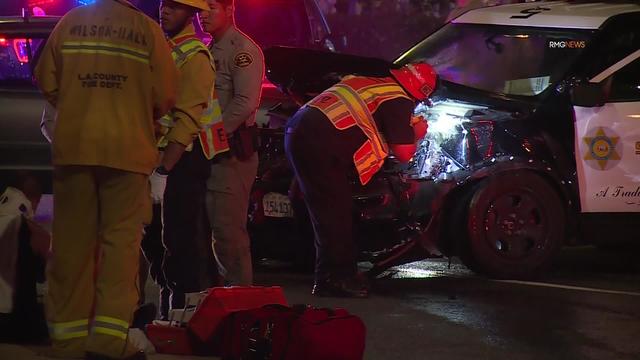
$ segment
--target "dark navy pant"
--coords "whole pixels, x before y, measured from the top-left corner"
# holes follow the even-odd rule
[[[346,159],[327,147],[316,127],[308,125],[318,121],[329,121],[321,112],[302,108],[287,124],[285,139],[285,152],[293,168],[306,203],[315,234],[316,258],[315,281],[331,279],[339,280],[355,275],[357,271],[357,257],[355,241],[353,236],[352,199],[351,183],[349,177],[353,165]]]

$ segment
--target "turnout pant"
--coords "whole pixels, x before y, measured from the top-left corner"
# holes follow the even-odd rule
[[[351,184],[348,175],[351,170],[351,165],[336,155],[323,143],[321,134],[306,128],[305,121],[329,121],[319,112],[300,111],[288,122],[285,137],[285,151],[293,169],[308,209],[311,222],[315,233],[316,261],[315,277],[317,281],[332,279],[343,279],[355,275],[357,271],[356,248],[353,237],[352,198]],[[323,117],[315,120],[311,117]]]
[[[232,285],[251,285],[253,281],[250,241],[247,229],[247,217],[250,192],[257,174],[258,162],[258,156],[255,152],[247,161],[241,161],[233,156],[219,156],[211,166],[211,174],[207,183],[207,209],[212,230],[212,242],[219,273],[223,277],[225,282]]]
[[[82,357],[86,350],[116,358],[128,356],[137,350],[127,342],[128,331],[138,299],[137,282],[142,224],[150,221],[150,201],[148,179],[147,175],[98,166],[59,166],[54,169],[54,211],[52,244],[53,254],[47,275],[49,289],[46,299],[46,313],[52,341],[52,357]]]
[[[163,227],[164,260],[162,267],[167,286],[171,292],[170,301],[171,308],[184,308],[185,293],[198,292],[212,286],[216,275],[212,251],[210,245],[210,231],[207,219],[205,202],[206,194],[206,186],[210,171],[210,162],[204,155],[201,149],[199,141],[195,139],[192,151],[184,153],[167,178],[167,184],[164,196],[162,215]]]

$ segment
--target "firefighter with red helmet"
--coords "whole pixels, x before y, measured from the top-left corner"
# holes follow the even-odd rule
[[[416,101],[426,100],[436,85],[436,76],[432,67],[424,63],[417,63],[390,70],[389,77],[346,76],[339,82],[317,96],[300,109],[286,124],[285,151],[294,171],[307,206],[315,234],[316,257],[315,282],[312,293],[316,296],[368,297],[368,289],[362,277],[358,276],[355,245],[352,228],[352,203],[350,173],[356,173],[361,185],[366,185],[381,168],[387,156],[392,152],[400,162],[408,162],[414,154],[416,141],[426,135],[427,125],[425,119],[413,117]]]

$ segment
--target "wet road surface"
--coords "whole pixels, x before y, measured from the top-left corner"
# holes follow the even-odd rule
[[[640,266],[632,253],[601,253],[592,247],[569,249],[564,251],[554,271],[546,277],[535,282],[496,281],[477,276],[455,261],[449,269],[447,261],[441,260],[415,263],[396,268],[390,277],[375,281],[372,298],[366,300],[348,299],[317,299],[308,295],[310,277],[285,273],[261,273],[257,280],[265,284],[283,284],[291,303],[310,303],[319,306],[343,306],[364,319],[368,329],[366,359],[554,359],[598,360],[603,359],[640,360]]]
[[[367,328],[366,359],[380,360],[401,359],[444,359],[575,360],[640,360],[640,262],[637,258],[638,250],[602,253],[593,247],[564,249],[555,269],[546,277],[533,282],[496,281],[476,275],[454,260],[451,265],[443,259],[414,263],[395,268],[374,282],[372,298],[366,299],[313,298],[309,293],[312,283],[311,275],[292,272],[285,267],[271,265],[256,268],[256,284],[283,286],[290,304],[304,303],[322,307],[343,307],[363,318]],[[0,344],[0,360],[44,359],[35,355],[36,348]],[[157,300],[157,290],[152,283],[147,283],[148,301]],[[153,355],[151,360],[188,359],[182,356]]]

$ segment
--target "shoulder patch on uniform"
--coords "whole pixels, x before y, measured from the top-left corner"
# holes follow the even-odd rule
[[[245,52],[240,52],[242,53],[237,54],[234,60],[235,65],[238,67],[246,67],[250,65],[253,61],[252,57],[249,53]]]

